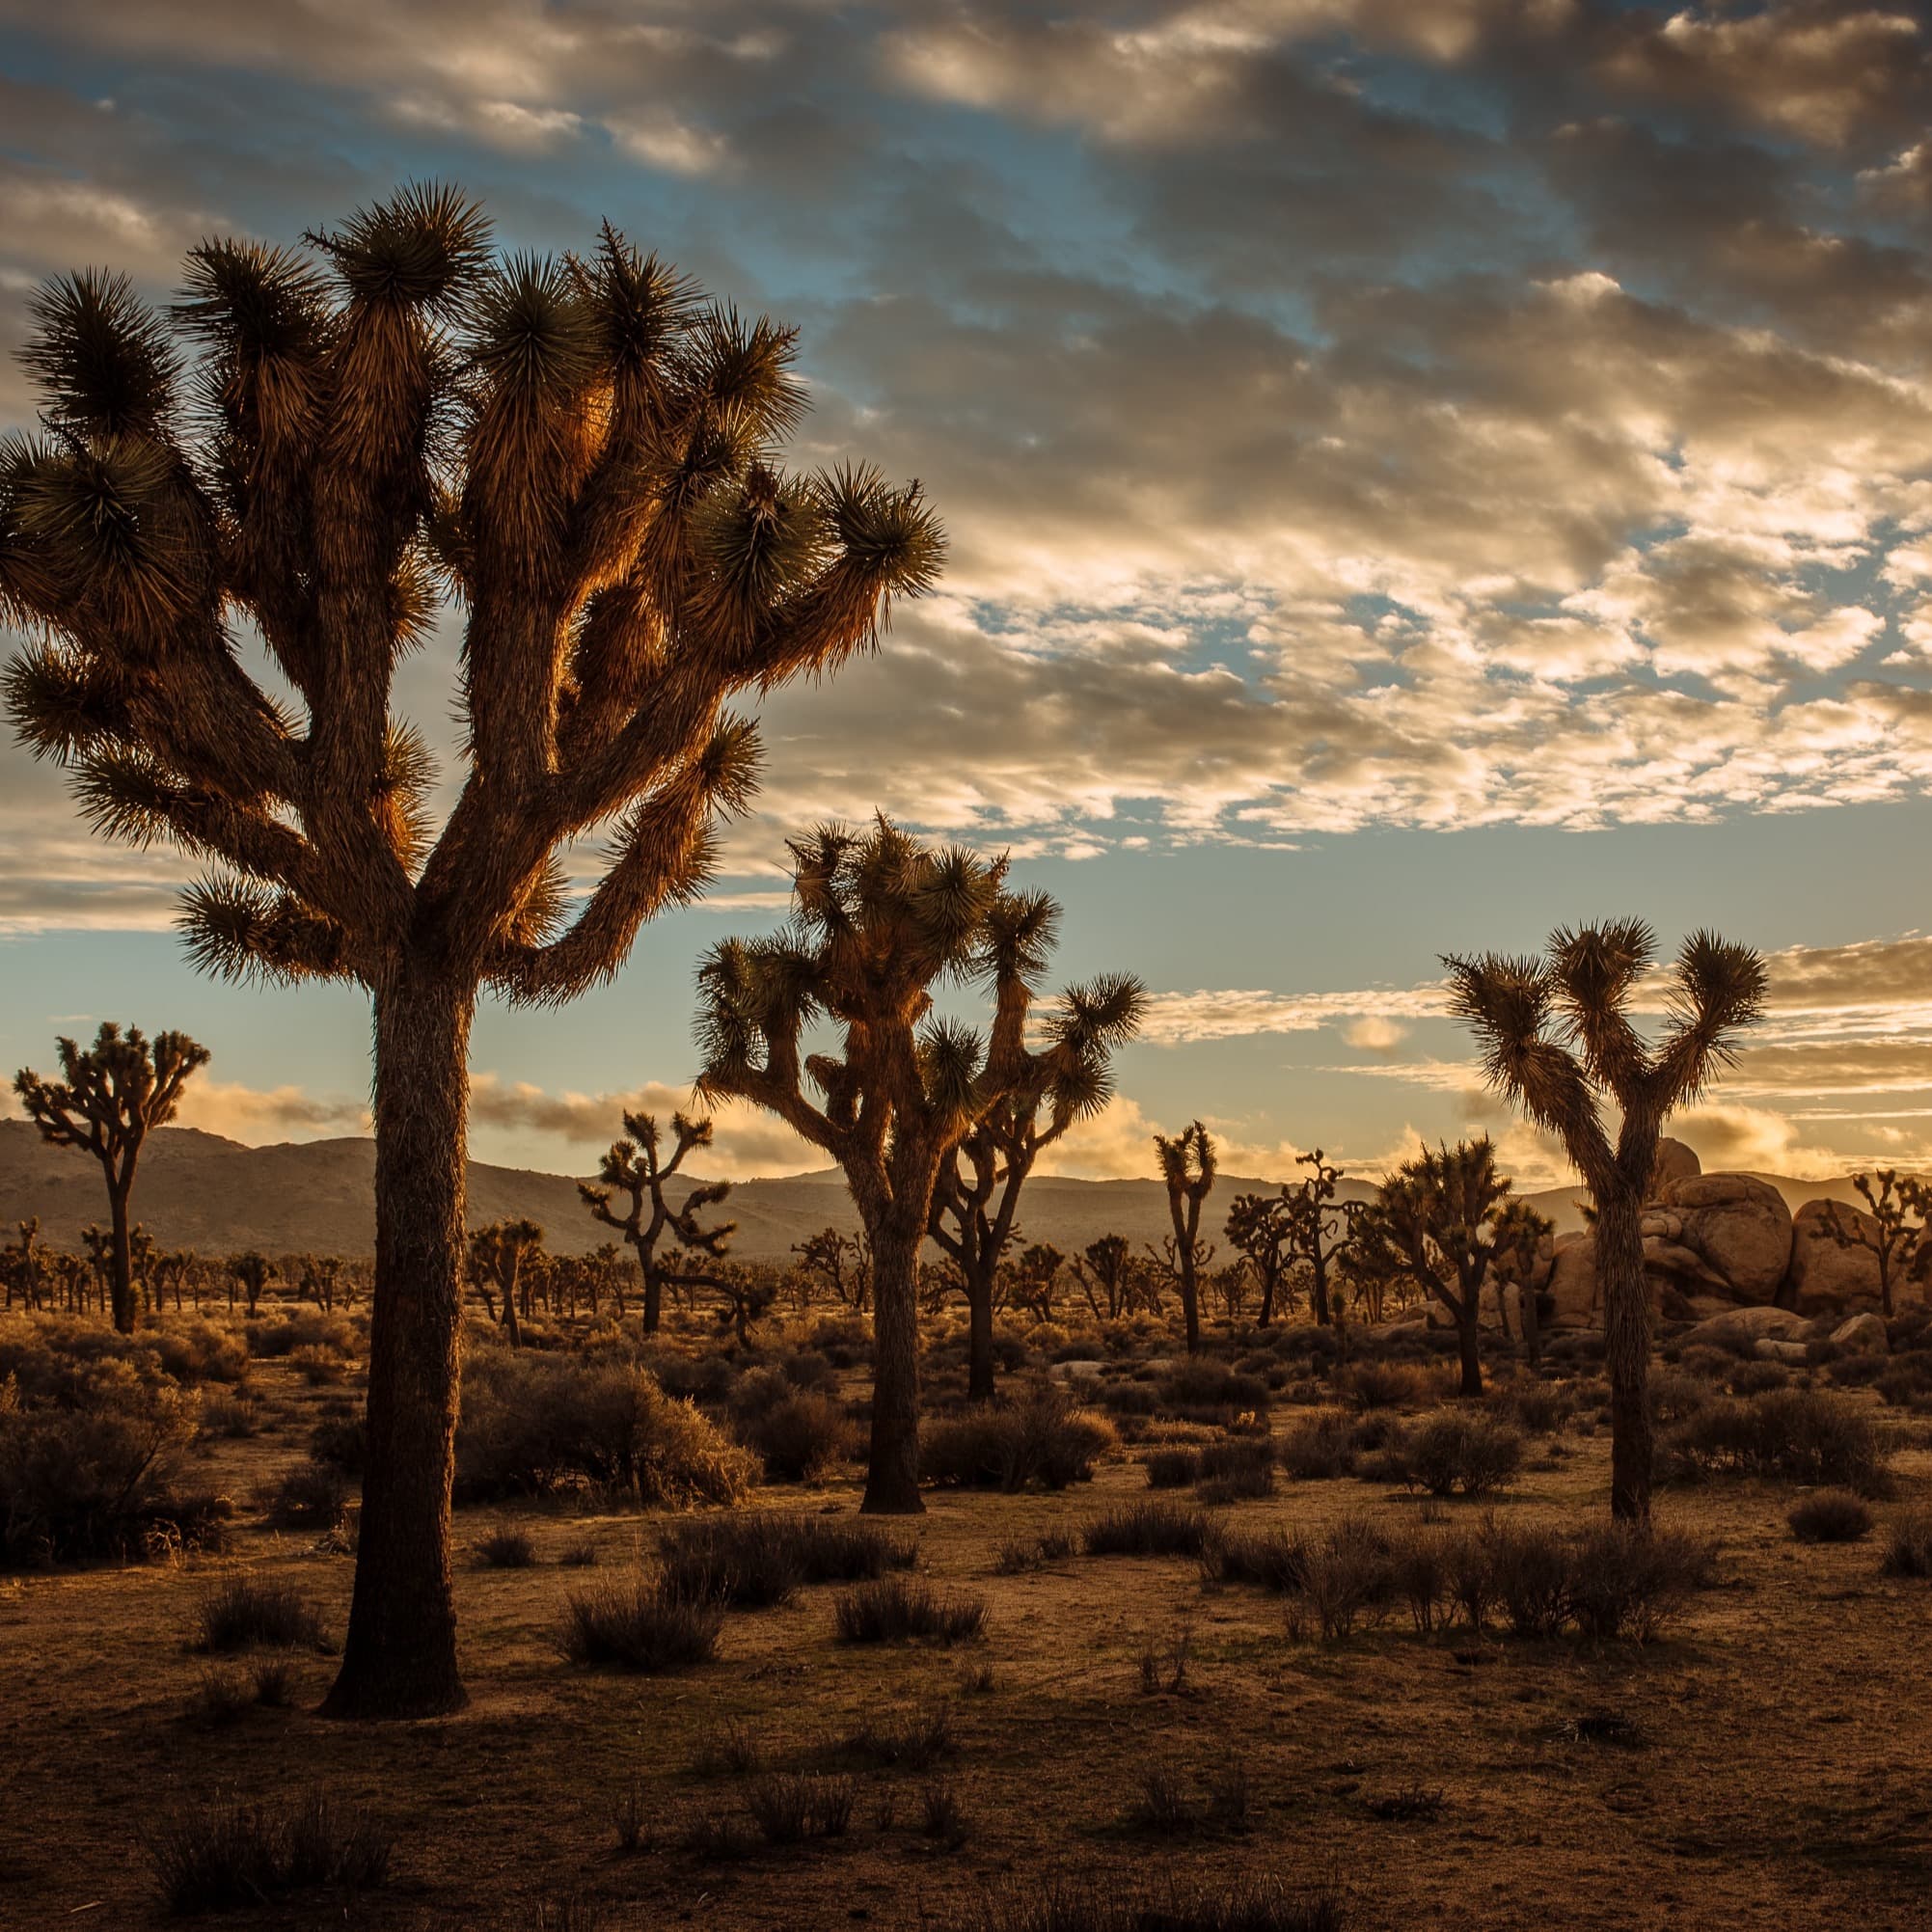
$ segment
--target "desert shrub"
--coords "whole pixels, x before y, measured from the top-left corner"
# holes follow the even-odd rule
[[[1443,1788],[1412,1782],[1382,1793],[1368,1796],[1363,1800],[1365,1808],[1373,1817],[1385,1822],[1427,1823],[1437,1821],[1442,1812],[1447,1799]]]
[[[1261,1498],[1273,1492],[1274,1452],[1267,1436],[1243,1438],[1238,1437],[1205,1446],[1200,1452],[1196,1495],[1205,1505]]]
[[[891,1576],[839,1594],[834,1600],[834,1628],[840,1641],[853,1644],[929,1640],[945,1646],[970,1640],[982,1634],[987,1609],[984,1599],[964,1594],[937,1592],[925,1584]]]
[[[734,1862],[745,1857],[750,1849],[748,1838],[738,1819],[727,1813],[707,1811],[698,1813],[688,1821],[680,1837],[680,1848],[689,1856],[702,1863],[721,1864]]]
[[[340,1470],[346,1476],[360,1478],[365,1472],[367,1457],[367,1431],[365,1417],[359,1411],[345,1416],[330,1417],[317,1424],[312,1433],[309,1453],[312,1459]]]
[[[203,1672],[191,1700],[187,1715],[190,1722],[210,1728],[227,1727],[239,1721],[254,1706],[255,1701],[248,1683],[237,1671],[220,1667],[209,1667]]]
[[[873,1356],[873,1343],[869,1323],[859,1316],[821,1316],[800,1338],[803,1347],[821,1354],[837,1369],[871,1368]]]
[[[1248,1531],[1217,1530],[1209,1541],[1201,1559],[1205,1575],[1221,1583],[1257,1585],[1277,1594],[1292,1594],[1303,1589],[1306,1575],[1306,1553],[1302,1537],[1281,1529],[1257,1529]]]
[[[1895,1356],[1884,1364],[1872,1383],[1882,1400],[1891,1406],[1920,1409],[1932,1404],[1932,1351],[1919,1350],[1900,1356]]]
[[[1407,1606],[1417,1634],[1427,1636],[1437,1627],[1445,1608],[1452,1600],[1448,1539],[1426,1529],[1394,1539],[1390,1557],[1393,1589]]]
[[[1288,1429],[1279,1450],[1282,1466],[1291,1478],[1301,1481],[1326,1480],[1347,1475],[1353,1471],[1356,1450],[1350,1418],[1331,1413],[1306,1418]]]
[[[316,1611],[300,1593],[288,1586],[259,1583],[242,1576],[231,1576],[202,1599],[197,1611],[197,1625],[193,1647],[203,1653],[231,1654],[257,1646],[327,1650],[330,1646]]]
[[[842,1405],[831,1396],[816,1388],[792,1391],[759,1413],[738,1423],[739,1438],[761,1458],[767,1480],[815,1483],[827,1480],[853,1456],[854,1428]]]
[[[1446,1392],[1442,1375],[1436,1370],[1419,1364],[1358,1359],[1342,1372],[1338,1379],[1340,1388],[1365,1409],[1415,1406],[1437,1400]]]
[[[1840,1543],[1859,1540],[1869,1533],[1873,1525],[1872,1511],[1864,1500],[1849,1490],[1823,1490],[1799,1502],[1791,1510],[1786,1519],[1795,1538],[1804,1543]]]
[[[203,1399],[199,1419],[199,1432],[204,1439],[217,1437],[230,1440],[250,1439],[259,1432],[259,1419],[254,1401],[244,1392],[232,1394],[224,1393]]]
[[[249,1679],[255,1704],[264,1708],[286,1709],[292,1701],[294,1673],[287,1659],[280,1657],[259,1659],[252,1668]]]
[[[1575,1395],[1567,1385],[1521,1378],[1493,1392],[1491,1400],[1495,1409],[1525,1434],[1547,1435],[1559,1432],[1575,1408]]]
[[[764,1761],[763,1748],[755,1734],[742,1722],[726,1719],[701,1734],[693,1764],[694,1771],[703,1777],[747,1777],[760,1770]]]
[[[1154,1836],[1174,1837],[1190,1833],[1198,1823],[1183,1780],[1171,1765],[1156,1763],[1144,1769],[1137,1780],[1136,1793],[1128,1808],[1123,1821],[1129,1830]]]
[[[1158,1390],[1149,1382],[1111,1380],[1100,1384],[1093,1392],[1095,1401],[1112,1415],[1136,1419],[1150,1418],[1160,1412],[1161,1402]]]
[[[1718,1474],[1748,1475],[1815,1486],[1845,1487],[1868,1497],[1885,1494],[1891,1484],[1880,1434],[1872,1419],[1850,1401],[1823,1391],[1788,1388],[1750,1400],[1720,1400],[1665,1433],[1659,1445],[1659,1469],[1668,1479],[1694,1480]]]
[[[347,1320],[319,1311],[300,1310],[282,1316],[246,1322],[242,1331],[249,1355],[259,1360],[292,1356],[300,1349],[326,1351],[339,1357],[354,1352],[354,1333]]]
[[[958,1746],[949,1712],[943,1707],[884,1722],[869,1720],[838,1743],[835,1754],[878,1767],[922,1771],[956,1754]]]
[[[293,1892],[323,1889],[351,1892],[381,1887],[389,1876],[394,1842],[367,1814],[317,1791],[284,1803],[219,1800],[176,1813],[150,1832],[146,1846],[165,1904],[177,1915],[257,1907]]]
[[[1378,1616],[1395,1597],[1397,1587],[1393,1546],[1385,1533],[1364,1518],[1345,1518],[1304,1546],[1302,1593],[1326,1641],[1346,1639],[1363,1617]]]
[[[327,1529],[340,1523],[347,1506],[349,1489],[341,1474],[332,1466],[310,1460],[293,1465],[268,1494],[266,1511],[269,1522],[281,1528]]]
[[[866,1523],[761,1510],[696,1520],[672,1526],[661,1540],[663,1570],[667,1586],[680,1594],[743,1609],[783,1603],[803,1585],[877,1579],[891,1570],[910,1569],[916,1560],[916,1544]]]
[[[1396,1435],[1382,1453],[1382,1471],[1408,1488],[1437,1496],[1484,1494],[1504,1484],[1520,1468],[1523,1440],[1514,1429],[1480,1409],[1441,1410]]]
[[[1932,1578],[1932,1508],[1920,1507],[1897,1514],[1887,1525],[1886,1543],[1881,1562],[1881,1574],[1890,1578],[1919,1579]]]
[[[182,1388],[203,1383],[237,1384],[247,1379],[248,1356],[238,1337],[202,1320],[186,1327],[151,1328],[124,1337],[101,1320],[58,1314],[32,1313],[9,1323],[0,1334],[0,1385],[13,1380],[23,1402],[91,1409],[101,1407],[117,1388],[145,1398],[172,1384]]]
[[[966,1911],[943,1922],[942,1932],[1346,1932],[1349,1918],[1340,1893],[1325,1888],[1295,1890],[1275,1879],[1239,1879],[1228,1888],[1201,1889],[1171,1880],[1166,1887],[1145,1891],[1110,1878],[1105,1884],[1051,1879],[980,1896]]]
[[[1114,1509],[1083,1525],[1080,1544],[1087,1555],[1169,1556],[1199,1558],[1210,1539],[1209,1520],[1200,1509],[1164,1503],[1136,1503]]]
[[[957,1788],[949,1780],[939,1779],[925,1784],[919,1793],[920,1830],[924,1836],[938,1841],[948,1850],[958,1850],[966,1841],[969,1833],[966,1810]]]
[[[535,1565],[537,1558],[534,1542],[527,1533],[519,1530],[500,1529],[482,1538],[475,1547],[478,1563],[483,1567],[501,1569],[523,1569]]]
[[[1044,1389],[1009,1405],[979,1405],[966,1413],[929,1424],[921,1437],[921,1474],[933,1483],[1015,1492],[1033,1485],[1060,1491],[1075,1482],[1091,1480],[1095,1460],[1115,1443],[1114,1431],[1102,1419],[1075,1406],[1062,1391]]]
[[[1789,1369],[1780,1362],[1754,1360],[1740,1361],[1734,1366],[1728,1379],[1728,1388],[1733,1395],[1740,1398],[1750,1398],[1787,1387],[1792,1379]]]
[[[852,1780],[795,1773],[776,1773],[756,1781],[746,1793],[747,1808],[761,1836],[771,1844],[792,1844],[808,1838],[842,1837],[848,1828],[856,1794]]]
[[[567,1661],[583,1665],[614,1667],[642,1673],[662,1673],[713,1661],[724,1613],[715,1604],[678,1594],[655,1578],[634,1577],[614,1581],[568,1597],[557,1644]]]
[[[648,1371],[623,1364],[503,1350],[479,1357],[465,1373],[456,1447],[456,1496],[462,1502],[489,1501],[512,1495],[583,1491],[654,1508],[736,1503],[750,1490],[755,1460],[687,1401],[669,1397]]]
[[[1200,1470],[1199,1456],[1191,1447],[1168,1446],[1153,1450],[1142,1458],[1149,1488],[1169,1489],[1190,1486],[1196,1480]]]
[[[1214,1420],[1241,1414],[1265,1415],[1270,1394],[1265,1382],[1208,1356],[1197,1356],[1181,1363],[1160,1378],[1157,1387],[1160,1406],[1171,1414],[1190,1419]]]
[[[94,1413],[18,1405],[0,1382],[0,1569],[99,1559],[138,1559],[151,1552],[222,1548],[229,1507],[225,1499],[175,1489],[183,1452],[194,1435],[192,1403],[166,1394],[145,1395],[136,1406]]]
[[[1607,1523],[1570,1534],[1548,1526],[1506,1525],[1490,1520],[1464,1540],[1454,1561],[1458,1565],[1482,1565],[1485,1599],[1500,1609],[1513,1635],[1553,1640],[1572,1625],[1588,1641],[1651,1642],[1696,1592],[1712,1587],[1716,1554],[1709,1544],[1679,1533]],[[1457,1597],[1471,1593],[1464,1570]]]

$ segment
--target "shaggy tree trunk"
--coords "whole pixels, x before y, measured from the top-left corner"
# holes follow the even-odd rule
[[[925,1218],[922,1212],[912,1232],[888,1224],[867,1228],[871,1242],[875,1358],[869,1465],[861,1510],[869,1513],[912,1514],[925,1510],[919,1488],[916,1259]]]
[[[342,1718],[413,1718],[451,1712],[468,1701],[457,1666],[449,1549],[450,1501],[458,1387],[458,1329],[464,1214],[468,1038],[474,1001],[466,988],[404,970],[378,990],[375,1000],[376,1265],[372,1298],[367,1422],[367,1447],[354,1592],[340,1672],[321,1710]]]
[[[110,1290],[113,1324],[119,1333],[132,1335],[136,1326],[136,1305],[132,1280],[131,1249],[128,1211],[129,1188],[116,1184],[110,1176],[111,1235],[112,1238]]]
[[[1198,1280],[1192,1243],[1183,1243],[1179,1255],[1179,1283],[1184,1308],[1186,1352],[1191,1356],[1199,1351],[1199,1312]]]
[[[1651,1342],[1649,1305],[1644,1275],[1639,1199],[1634,1189],[1621,1185],[1597,1194],[1596,1250],[1603,1302],[1606,1367],[1611,1386],[1613,1518],[1646,1526],[1650,1520],[1653,1434],[1647,1396],[1647,1378]]]
[[[1537,1291],[1535,1285],[1535,1265],[1532,1261],[1526,1280],[1519,1290],[1519,1323],[1526,1359],[1533,1366],[1540,1364],[1540,1315],[1537,1303]]]
[[[1331,1326],[1331,1309],[1327,1291],[1326,1259],[1320,1252],[1320,1233],[1318,1227],[1314,1241],[1314,1253],[1311,1259],[1312,1274],[1311,1296],[1315,1320],[1318,1326]]]
[[[995,1396],[995,1370],[993,1350],[993,1269],[976,1260],[963,1269],[969,1310],[968,1401],[992,1401]]]
[[[653,1266],[642,1259],[640,1249],[640,1266],[643,1278],[642,1313],[641,1318],[642,1332],[648,1336],[658,1333],[661,1320],[663,1290],[662,1279]]]
[[[1451,1303],[1456,1321],[1460,1367],[1459,1396],[1466,1398],[1480,1398],[1483,1390],[1479,1343],[1480,1300],[1477,1293],[1472,1293],[1459,1304]]]

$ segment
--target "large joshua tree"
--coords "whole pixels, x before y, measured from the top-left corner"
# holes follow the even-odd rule
[[[991,1401],[995,1393],[993,1318],[998,1268],[1016,1232],[1020,1195],[1042,1152],[1060,1139],[1075,1122],[1103,1107],[1113,1090],[1111,1055],[1138,1031],[1146,996],[1141,983],[1129,975],[1104,975],[1066,990],[1044,1020],[1036,1021],[1032,1008],[1056,935],[1059,908],[1048,894],[1030,892],[1002,895],[987,918],[985,967],[996,989],[997,1004],[989,1038],[985,1071],[999,1092],[941,1167],[932,1200],[928,1233],[960,1269],[969,1311],[968,1401]],[[1037,1030],[1038,1045],[1028,1048],[1029,1029]]]
[[[768,1108],[842,1166],[870,1247],[876,1356],[869,1466],[862,1510],[911,1514],[923,1510],[918,1487],[917,1261],[939,1171],[976,1122],[1002,1098],[1016,1062],[995,1063],[972,1028],[932,1014],[934,988],[965,981],[987,986],[998,1016],[1021,995],[1013,981],[1033,967],[1003,941],[1015,914],[1004,885],[1006,863],[955,847],[929,848],[882,818],[863,832],[830,825],[794,842],[793,917],[789,928],[766,939],[723,941],[707,956],[699,969],[700,1090],[710,1099],[744,1098]],[[803,1034],[820,1019],[835,1029],[838,1050],[804,1054]]]
[[[637,1254],[643,1280],[642,1330],[655,1335],[660,1325],[664,1287],[711,1279],[666,1264],[657,1250],[667,1233],[681,1249],[717,1258],[721,1255],[734,1227],[703,1228],[696,1218],[701,1211],[723,1200],[729,1194],[729,1183],[700,1184],[690,1188],[680,1204],[673,1205],[667,1196],[665,1184],[677,1175],[690,1152],[712,1145],[714,1129],[711,1119],[692,1120],[680,1111],[672,1115],[673,1151],[665,1157],[661,1130],[655,1116],[626,1110],[622,1116],[626,1136],[613,1142],[600,1162],[599,1184],[579,1184],[579,1194],[596,1221],[619,1231]],[[612,1191],[620,1189],[629,1197],[629,1207],[620,1214],[612,1206]]]
[[[1183,1302],[1186,1350],[1191,1355],[1199,1348],[1199,1275],[1201,1261],[1199,1235],[1201,1211],[1216,1177],[1216,1149],[1205,1125],[1197,1119],[1173,1137],[1156,1133],[1154,1139],[1174,1232],[1171,1243],[1173,1271]]]
[[[137,1027],[124,1032],[112,1021],[100,1024],[94,1047],[84,1049],[65,1036],[57,1044],[62,1078],[52,1081],[22,1068],[14,1082],[23,1107],[46,1142],[90,1152],[101,1167],[110,1205],[109,1290],[114,1326],[122,1333],[133,1333],[136,1312],[129,1204],[138,1161],[149,1130],[174,1120],[186,1080],[209,1060],[209,1051],[181,1032],[163,1031],[150,1044]]]
[[[1625,920],[1554,932],[1541,958],[1446,958],[1453,1013],[1474,1025],[1489,1083],[1513,1101],[1535,1125],[1559,1136],[1592,1195],[1613,1428],[1612,1510],[1615,1517],[1646,1525],[1649,1519],[1653,1442],[1646,1392],[1652,1328],[1643,1265],[1641,1213],[1664,1124],[1673,1108],[1696,1099],[1734,1057],[1736,1034],[1761,1015],[1766,976],[1757,953],[1701,931],[1685,940],[1661,990],[1668,1018],[1657,1041],[1646,1042],[1629,1017],[1632,998],[1656,961],[1656,938],[1647,923]],[[1607,1101],[1618,1112],[1614,1138],[1604,1109]]]
[[[341,1716],[415,1716],[461,1706],[448,1546],[463,1231],[468,1035],[479,988],[532,1004],[565,1000],[616,968],[640,923],[706,879],[714,818],[752,790],[756,742],[728,701],[835,665],[875,639],[888,597],[929,585],[942,545],[916,487],[897,492],[864,469],[787,476],[776,452],[803,409],[790,331],[707,305],[693,285],[607,228],[587,256],[492,258],[484,216],[453,190],[410,187],[292,251],[236,239],[205,242],[187,259],[185,299],[164,318],[119,278],[83,273],[43,291],[27,361],[43,394],[42,433],[0,458],[0,612],[45,636],[11,668],[7,697],[24,742],[69,768],[83,814],[108,835],[177,844],[212,868],[188,893],[181,923],[193,958],[215,973],[358,982],[372,996],[377,1230],[361,1543],[342,1664],[324,1709]],[[429,749],[390,706],[395,664],[459,608],[454,704],[462,725],[459,786],[446,820],[432,822]],[[570,899],[565,856],[608,837],[588,896]],[[248,674],[240,647],[251,626],[287,690],[285,702]]]

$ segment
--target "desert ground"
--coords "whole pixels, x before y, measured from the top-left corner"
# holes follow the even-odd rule
[[[1325,1639],[1300,1598],[1216,1578],[1198,1557],[1082,1554],[1082,1530],[1117,1505],[1200,1510],[1184,1488],[1149,1492],[1149,1454],[1267,1433],[1274,1452],[1321,1416],[1395,1428],[1442,1400],[1439,1344],[1356,1347],[1352,1367],[1293,1354],[1294,1327],[1216,1340],[1219,1356],[1280,1354],[1263,1413],[1119,1414],[1085,1481],[1012,1493],[936,1485],[923,1517],[884,1527],[916,1543],[916,1578],[985,1608],[980,1634],[960,1644],[839,1642],[832,1585],[805,1585],[775,1607],[727,1611],[712,1661],[653,1675],[571,1664],[557,1642],[570,1595],[654,1566],[661,1535],[694,1515],[558,1493],[457,1510],[457,1605],[470,1707],[450,1719],[367,1728],[313,1716],[335,1667],[318,1645],[212,1658],[194,1648],[202,1608],[228,1582],[287,1587],[318,1612],[323,1645],[340,1637],[354,1568],[345,1525],[275,1527],[275,1492],[354,1403],[364,1329],[353,1318],[265,1314],[255,1340],[292,1351],[250,1356],[240,1381],[201,1384],[202,1424],[175,1480],[232,1505],[220,1550],[19,1570],[0,1580],[1,1718],[0,1923],[175,1923],[156,1872],[170,1834],[203,1806],[308,1791],[366,1818],[392,1846],[384,1884],[294,1893],[220,1922],[286,1926],[1021,1925],[1053,1876],[1104,1893],[1275,1882],[1351,1927],[1922,1926],[1932,1922],[1932,1706],[1922,1675],[1932,1584],[1882,1574],[1887,1528],[1932,1495],[1932,1427],[1866,1387],[1833,1387],[1832,1364],[1781,1376],[1747,1362],[1658,1366],[1667,1402],[1761,1401],[1769,1383],[1805,1388],[1880,1430],[1890,1466],[1871,1533],[1847,1543],[1800,1543],[1786,1523],[1802,1486],[1736,1475],[1664,1486],[1658,1524],[1715,1546],[1715,1567],[1650,1642],[1519,1638],[1495,1612],[1479,1635],[1450,1612],[1425,1636],[1398,1602]],[[1354,1475],[1274,1478],[1272,1494],[1206,1507],[1214,1537],[1279,1528],[1317,1541],[1345,1517],[1412,1532],[1593,1523],[1606,1514],[1609,1437],[1586,1358],[1530,1373],[1493,1362],[1484,1411],[1530,1418],[1519,1469],[1491,1493],[1438,1501],[1388,1482],[1370,1456]],[[759,1789],[792,1772],[822,1780],[849,1813],[838,1835],[770,1843],[752,1819]],[[728,1363],[715,1335],[693,1324],[654,1348],[683,1358],[716,1400],[744,1374],[814,1352],[774,1330]],[[736,1508],[856,1522],[856,1468],[844,1462],[816,1483],[764,1483]],[[1052,1361],[1084,1338],[1020,1328],[1002,1335],[1009,1396],[1050,1385]],[[1159,1389],[1169,1344],[1150,1323],[1113,1336],[1107,1386]],[[958,1360],[956,1337],[932,1338],[927,1379],[942,1415]],[[62,1331],[14,1314],[0,1332],[14,1360]],[[500,1531],[528,1537],[527,1565],[493,1567],[482,1546]],[[849,1363],[832,1386],[862,1401],[862,1367]],[[258,1703],[253,1671],[281,1662]]]

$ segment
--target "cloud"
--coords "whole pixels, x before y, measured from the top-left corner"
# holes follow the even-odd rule
[[[315,1096],[293,1084],[263,1091],[243,1085],[198,1077],[185,1088],[176,1124],[259,1146],[279,1137],[298,1140],[367,1134],[373,1127],[365,1102]]]
[[[1381,1014],[1373,1014],[1357,1020],[1345,1029],[1344,1037],[1348,1045],[1378,1054],[1391,1054],[1408,1038],[1410,1028]]]

